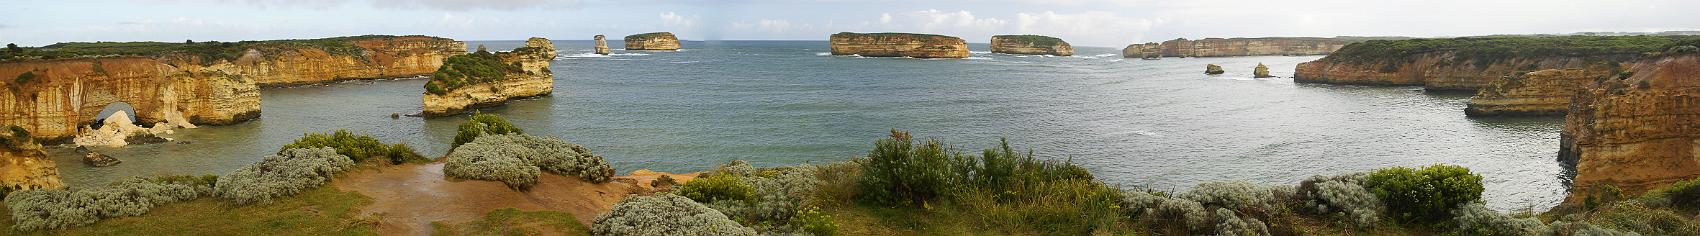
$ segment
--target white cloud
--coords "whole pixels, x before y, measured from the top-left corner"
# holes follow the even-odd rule
[[[684,16],[677,14],[674,12],[666,12],[659,15],[663,23],[663,25],[669,28],[689,28],[694,27],[696,23],[694,18]]]

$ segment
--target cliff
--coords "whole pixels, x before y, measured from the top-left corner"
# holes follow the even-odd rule
[[[601,55],[608,55],[611,53],[610,49],[607,44],[604,35],[596,35],[593,37],[594,43],[594,53]]]
[[[843,32],[831,35],[830,40],[831,54],[836,55],[857,55],[869,57],[902,57],[925,58],[966,58],[969,53],[965,41],[956,37],[925,34],[893,33],[859,33]]]
[[[679,41],[674,34],[667,32],[656,32],[652,33],[639,34],[626,36],[624,39],[626,50],[677,50],[681,48]]]
[[[55,163],[47,158],[46,154],[41,145],[35,143],[28,132],[19,127],[9,126],[1,131],[5,133],[0,135],[0,195],[13,191],[35,189],[50,189],[63,188],[64,186],[59,177]]]
[[[423,109],[422,116],[448,116],[460,114],[469,109],[501,105],[512,99],[550,95],[553,87],[553,75],[548,67],[556,55],[555,49],[551,42],[543,38],[533,37],[527,41],[525,46],[506,52],[491,53],[482,50],[469,54],[450,57],[434,74],[432,80],[425,85],[425,92],[422,97]]]
[[[1421,86],[1431,90],[1449,90],[1470,91],[1489,86],[1496,80],[1525,72],[1552,69],[1582,68],[1600,63],[1616,63],[1634,60],[1644,53],[1657,51],[1684,40],[1700,39],[1700,37],[1672,36],[1570,36],[1554,37],[1497,36],[1442,39],[1376,40],[1352,44],[1319,60],[1299,64],[1294,75],[1294,82],[1309,83]]]
[[[990,45],[992,53],[1035,55],[1071,56],[1075,53],[1071,46],[1067,42],[1057,38],[1045,36],[1033,35],[996,35],[991,38]]]
[[[421,36],[406,36],[394,37],[380,36],[376,37],[353,37],[345,39],[330,39],[343,41],[348,45],[341,47],[302,47],[282,42],[257,44],[245,50],[234,62],[235,71],[226,69],[227,73],[240,74],[252,79],[260,86],[275,86],[322,83],[353,79],[394,78],[428,75],[434,72],[448,56],[466,54],[465,43],[449,39]],[[332,42],[324,44],[339,45]]]
[[[1700,177],[1700,99],[1700,55],[1690,53],[1686,55],[1642,59],[1633,65],[1631,71],[1587,87],[1576,96],[1566,117],[1561,137],[1560,161],[1574,166],[1576,176],[1567,202],[1575,203],[1606,186],[1615,186],[1626,196],[1632,196],[1679,181]]]
[[[1128,58],[1189,57],[1208,57],[1294,55],[1324,55],[1339,49],[1349,44],[1367,40],[1363,38],[1313,38],[1291,37],[1277,37],[1275,38],[1210,38],[1198,40],[1176,39],[1157,43],[1131,44],[1123,49],[1123,57]]]
[[[126,57],[83,58],[0,62],[0,77],[13,79],[0,81],[6,88],[0,88],[0,124],[21,126],[40,138],[51,140],[64,140],[78,133],[78,126],[93,124],[99,112],[108,105],[122,102],[135,108],[137,120],[143,123],[185,123],[219,125],[239,122],[259,117],[260,99],[258,87],[253,82],[240,75],[227,74],[189,61],[175,60],[168,61],[152,58]]]
[[[1586,69],[1573,68],[1569,69],[1551,69],[1525,73],[1495,80],[1489,85],[1478,90],[1468,103],[1465,112],[1467,116],[1477,117],[1484,116],[1562,116],[1569,108],[1573,96],[1585,86],[1615,75],[1620,68],[1606,64],[1600,64]]]

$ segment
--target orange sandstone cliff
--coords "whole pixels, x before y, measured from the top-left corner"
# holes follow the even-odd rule
[[[261,86],[311,84],[353,79],[393,78],[429,75],[437,69],[448,56],[466,54],[465,43],[450,39],[424,36],[361,36],[344,40],[350,47],[346,47],[343,52],[338,52],[338,48],[302,47],[273,48],[269,47],[250,48],[234,61],[235,72],[246,76]]]
[[[625,50],[666,50],[675,51],[681,48],[680,43],[676,36],[669,32],[656,32],[650,33],[631,35],[627,36],[623,39],[625,43]]]
[[[1177,39],[1157,43],[1131,44],[1123,49],[1123,57],[1129,58],[1190,57],[1266,56],[1284,55],[1288,56],[1307,55],[1326,55],[1349,44],[1365,40],[1354,38],[1305,38],[1299,37],[1279,38],[1210,38],[1198,40]]]
[[[1602,63],[1588,68],[1550,69],[1519,74],[1495,80],[1489,85],[1478,90],[1468,103],[1465,110],[1467,116],[1562,116],[1569,109],[1572,97],[1586,86],[1616,75],[1621,69],[1613,63]]]
[[[924,58],[967,58],[969,53],[965,41],[960,38],[948,36],[924,34],[894,33],[859,33],[844,32],[831,35],[830,40],[831,54],[836,55],[857,55],[869,57],[901,57]]]
[[[991,52],[996,53],[1035,55],[1074,56],[1074,51],[1069,43],[1060,39],[1053,37],[1034,35],[996,35],[991,38],[990,44]]]
[[[1574,165],[1575,173],[1571,194],[1565,202],[1576,203],[1588,195],[1611,186],[1620,189],[1625,196],[1632,196],[1679,181],[1700,177],[1700,55],[1690,53],[1686,55],[1660,57],[1640,60],[1632,66],[1631,72],[1586,87],[1576,96],[1565,120],[1561,138],[1560,161]]]

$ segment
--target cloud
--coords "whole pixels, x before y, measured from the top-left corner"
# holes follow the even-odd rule
[[[669,28],[689,28],[694,27],[696,23],[694,19],[690,17],[686,17],[675,13],[676,12],[666,12],[659,15],[663,23],[663,25]]]
[[[314,9],[328,9],[340,7],[352,3],[364,3],[376,8],[401,9],[420,9],[457,11],[480,10],[509,10],[547,8],[576,8],[582,4],[577,0],[150,0],[154,2],[200,2],[233,3],[247,4],[263,8],[278,7],[288,8],[295,7]]]
[[[908,22],[918,25],[921,29],[930,31],[934,30],[953,29],[962,29],[986,31],[998,29],[1006,25],[1008,21],[994,18],[983,18],[977,17],[969,11],[963,10],[952,12],[946,12],[934,9],[912,12],[904,15],[908,18]],[[881,22],[890,22],[885,19],[886,14],[882,14]]]

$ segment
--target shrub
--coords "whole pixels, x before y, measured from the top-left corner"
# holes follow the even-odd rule
[[[1181,194],[1180,197],[1210,206],[1220,207],[1242,212],[1273,212],[1276,205],[1275,197],[1271,190],[1245,181],[1234,181],[1230,182],[1211,182],[1199,184],[1189,192]]]
[[[473,113],[468,120],[459,126],[457,134],[451,148],[457,147],[461,145],[474,140],[483,135],[502,134],[523,134],[522,130],[515,127],[497,114]]]
[[[337,153],[348,157],[357,162],[363,161],[375,158],[386,160],[393,164],[430,162],[430,160],[419,154],[409,146],[404,144],[384,144],[377,139],[367,135],[356,135],[346,130],[340,129],[328,134],[322,133],[307,133],[293,142],[282,146],[278,152],[281,154],[288,149],[307,149],[325,147],[333,148]]]
[[[1607,208],[1595,212],[1590,222],[1604,227],[1649,235],[1700,235],[1700,221],[1695,221],[1692,215],[1678,213],[1667,209],[1654,208],[1639,201],[1621,201]]]
[[[506,80],[508,73],[518,73],[523,72],[522,68],[513,64],[503,63],[498,56],[485,50],[479,50],[471,54],[455,55],[445,59],[443,64],[434,73],[426,88],[430,91],[430,87],[439,87],[438,91],[447,91],[459,88],[467,85]]]
[[[876,141],[874,150],[869,153],[867,161],[862,162],[863,177],[859,184],[864,192],[858,197],[876,204],[887,204],[907,206],[924,206],[947,191],[947,185],[953,182],[951,178],[956,172],[951,167],[957,157],[952,157],[944,146],[936,140],[930,140],[918,146],[911,139],[909,133],[892,130],[890,139],[883,139]]]
[[[310,149],[301,148],[287,149],[276,155],[267,156],[261,161],[231,172],[219,178],[214,190],[215,194],[233,203],[242,205],[265,202],[275,198],[290,196],[321,185],[329,181],[331,177],[354,166],[355,162],[346,156],[337,153],[335,149],[322,147]]]
[[[1458,226],[1459,232],[1463,235],[1546,235],[1552,231],[1538,219],[1509,217],[1491,209],[1487,209],[1482,203],[1472,202],[1460,207],[1453,212],[1455,222]]]
[[[1669,186],[1645,194],[1640,198],[1645,202],[1652,202],[1689,212],[1700,210],[1700,178],[1690,180],[1680,181]]]
[[[1380,221],[1384,211],[1384,204],[1372,193],[1359,184],[1364,180],[1364,174],[1351,174],[1331,177],[1314,176],[1300,182],[1297,192],[1298,197],[1303,200],[1306,208],[1314,210],[1314,213],[1325,215],[1332,215],[1348,220],[1353,226],[1361,228],[1370,228]]]
[[[34,79],[36,75],[31,72],[27,71],[15,77],[15,81],[14,79],[15,84],[20,85],[28,83]]]
[[[738,176],[722,174],[711,174],[706,177],[694,179],[684,184],[679,190],[679,194],[686,197],[701,203],[714,203],[720,201],[740,201],[747,202],[755,200],[755,188],[738,180]]]
[[[746,228],[717,211],[687,198],[671,194],[664,193],[650,196],[633,196],[622,200],[609,211],[597,217],[590,228],[593,235],[662,235],[683,234],[712,235],[754,235],[756,231]]]
[[[836,235],[838,226],[834,222],[829,215],[821,211],[815,207],[806,207],[799,210],[795,222],[801,226],[803,232],[819,236],[827,236]]]
[[[1220,219],[1215,228],[1215,235],[1270,235],[1269,230],[1265,224],[1255,218],[1241,218],[1235,215],[1234,211],[1219,207],[1216,211],[1216,217]]]
[[[814,173],[816,168],[807,164],[789,167],[756,169],[743,161],[735,160],[718,167],[704,178],[700,178],[687,182],[679,192],[692,199],[705,204],[723,213],[742,224],[751,226],[760,232],[785,234],[807,232],[810,227],[821,227],[819,222],[813,222],[814,226],[799,217],[806,209],[804,201],[812,196],[819,183]],[[825,214],[813,217],[824,218]]]
[[[214,192],[219,176],[209,174],[200,176],[188,175],[177,175],[163,176],[148,178],[149,181],[159,184],[171,184],[189,186],[194,188],[196,192],[203,196],[213,196]]]
[[[1483,189],[1480,176],[1472,173],[1466,168],[1455,166],[1437,164],[1419,169],[1395,167],[1378,170],[1367,175],[1363,183],[1364,187],[1374,194],[1385,203],[1395,218],[1405,222],[1434,223],[1443,222],[1451,218],[1451,210],[1470,202],[1479,201]]]
[[[581,146],[556,139],[518,134],[503,134],[501,135],[486,135],[451,150],[444,167],[445,174],[458,178],[500,181],[515,189],[525,190],[536,184],[540,171],[574,177],[594,183],[608,182],[615,172],[602,157],[593,155]]]
[[[31,231],[45,229],[57,229],[90,224],[105,218],[142,215],[156,206],[171,203],[192,200],[200,195],[193,186],[178,184],[164,184],[142,179],[131,179],[99,187],[67,190],[55,189],[45,189],[27,190],[11,193],[5,200],[6,205],[10,208],[15,229],[22,231]]]

